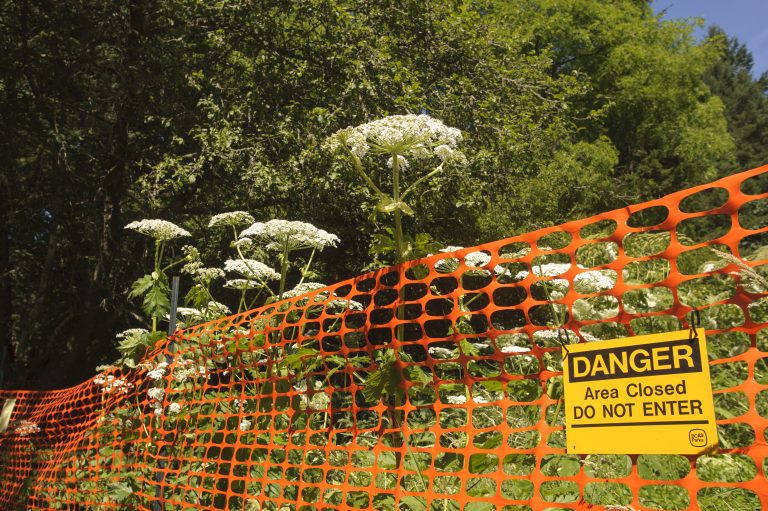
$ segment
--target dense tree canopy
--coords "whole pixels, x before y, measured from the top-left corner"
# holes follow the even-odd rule
[[[766,116],[765,80],[751,81],[747,51],[719,36],[696,42],[687,23],[659,21],[646,0],[388,1],[303,0],[293,1],[130,0],[119,4],[97,0],[4,2],[0,42],[0,117],[4,132],[0,145],[0,341],[12,351],[14,385],[58,386],[80,381],[98,363],[113,358],[113,333],[142,322],[138,307],[125,298],[130,282],[146,270],[148,243],[124,233],[125,223],[141,218],[166,218],[193,232],[206,260],[219,265],[228,242],[205,226],[212,214],[235,209],[247,210],[258,219],[283,218],[310,221],[342,238],[340,247],[325,252],[319,263],[326,282],[356,274],[369,263],[370,237],[380,230],[379,219],[369,213],[373,198],[345,161],[333,157],[322,146],[325,138],[340,128],[395,113],[427,113],[463,131],[469,165],[446,172],[420,188],[406,230],[429,233],[440,242],[470,245],[632,203],[760,163],[765,158]],[[747,107],[741,97],[761,107]]]

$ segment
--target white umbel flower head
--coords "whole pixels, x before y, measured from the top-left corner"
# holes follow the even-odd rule
[[[240,290],[240,291],[258,288],[259,286],[257,283],[251,280],[243,279],[232,279],[226,281],[223,287],[230,289]]]
[[[208,227],[229,227],[249,224],[254,222],[254,218],[249,213],[242,211],[234,211],[214,215],[209,222]]]
[[[447,126],[441,121],[426,115],[393,115],[354,127],[349,127],[338,131],[327,140],[326,147],[334,152],[341,147],[346,147],[361,159],[369,150],[386,154],[396,154],[420,159],[436,155],[444,161],[446,157],[453,159],[459,159],[460,152],[455,149],[462,138],[461,130]]]
[[[157,219],[145,219],[132,222],[125,226],[125,229],[133,230],[142,234],[161,241],[165,241],[181,237],[192,236],[188,231],[168,221]]]
[[[178,414],[181,410],[181,404],[177,403],[173,403],[169,405],[168,410],[169,414]]]
[[[459,260],[453,256],[452,258],[442,259],[435,262],[434,266],[436,271],[443,273],[451,273],[457,270],[459,265]],[[463,249],[463,247],[459,246],[451,246],[449,245],[439,250],[439,252],[444,253],[451,253]]]
[[[467,253],[464,258],[466,266],[477,267],[482,267],[488,264],[492,257],[484,252],[478,251]]]
[[[235,272],[250,280],[261,282],[272,280],[276,280],[280,278],[280,274],[275,271],[264,263],[251,259],[230,259],[225,262],[224,270],[228,271]]]
[[[240,233],[240,238],[256,238],[266,242],[267,249],[278,251],[287,250],[289,251],[312,248],[320,251],[329,246],[336,246],[339,241],[338,237],[314,226],[305,222],[273,219],[265,223],[259,222],[254,223],[249,227]]]
[[[225,305],[219,302],[211,300],[207,304],[204,309],[208,316],[214,315],[215,316],[223,316],[231,314],[231,310]]]
[[[240,431],[241,431],[245,432],[250,430],[252,426],[252,422],[248,419],[244,419],[240,422],[239,427]]]
[[[210,267],[210,268],[201,267],[194,271],[193,276],[198,280],[207,283],[209,283],[217,279],[226,277],[223,269]]]
[[[405,157],[398,155],[397,154],[398,167],[400,170],[404,170],[408,168],[409,164],[409,162]],[[391,157],[387,160],[387,166],[391,168],[392,168],[394,163],[394,159],[395,158]]]
[[[142,336],[148,334],[149,332],[148,330],[141,328],[132,328],[123,331],[117,334],[116,333],[116,338],[120,339],[129,338],[137,336]]]
[[[321,283],[311,282],[306,282],[297,285],[292,289],[283,293],[283,298],[290,298],[298,296],[326,287],[326,285]]]
[[[41,431],[40,427],[36,423],[26,420],[20,420],[15,423],[14,432],[20,436],[28,436],[37,433]]]
[[[147,390],[147,395],[151,400],[160,401],[162,400],[165,392],[163,388],[157,387],[152,387]]]

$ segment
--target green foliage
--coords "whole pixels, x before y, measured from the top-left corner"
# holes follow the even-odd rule
[[[705,72],[704,78],[713,93],[720,97],[724,105],[724,113],[728,123],[728,130],[736,144],[735,150],[739,168],[752,168],[765,164],[768,160],[768,74],[764,74],[757,79],[753,78],[753,57],[745,45],[733,37],[728,37],[719,27],[710,27],[708,33],[709,40],[721,48],[720,58]],[[723,168],[723,172],[730,173],[732,168]]]
[[[163,318],[170,310],[170,288],[167,276],[161,272],[154,272],[138,279],[133,283],[127,297],[131,299],[143,296],[142,303],[142,308],[146,315],[152,318]]]
[[[369,194],[360,178],[350,179],[348,163],[330,157],[320,145],[335,130],[391,114],[425,112],[464,132],[468,166],[437,173],[406,198],[381,205],[403,213],[404,233],[429,233],[434,240],[468,246],[658,196],[713,177],[720,171],[760,163],[765,159],[764,80],[750,82],[743,73],[748,60],[738,47],[724,58],[720,41],[696,42],[689,21],[660,22],[645,1],[555,0],[361,3],[342,0],[195,2],[130,2],[115,9],[87,0],[73,4],[8,3],[0,35],[0,115],[12,129],[0,144],[0,343],[14,343],[19,381],[41,379],[40,386],[61,386],[81,381],[97,363],[114,358],[112,348],[99,341],[134,323],[136,312],[123,293],[144,272],[152,252],[146,241],[122,233],[127,220],[147,216],[173,218],[200,237],[202,261],[219,261],[229,245],[225,235],[204,231],[210,214],[233,208],[257,212],[260,220],[277,216],[311,220],[344,240],[344,249],[320,256],[317,273],[335,279],[356,274],[367,265],[371,236],[382,229],[369,214],[380,198]],[[159,283],[140,295],[144,312],[159,319],[164,307]],[[433,251],[430,239],[404,239],[413,258]],[[205,303],[198,288],[188,295],[192,306]],[[223,300],[233,306],[237,293]]]

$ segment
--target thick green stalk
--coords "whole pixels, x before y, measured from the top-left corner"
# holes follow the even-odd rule
[[[278,300],[282,300],[284,291],[285,291],[285,286],[288,267],[288,257],[290,252],[288,242],[288,237],[286,237],[282,254],[281,261],[281,275],[279,289],[279,295]]]
[[[380,196],[386,196],[376,185],[372,180],[365,172],[362,166],[362,163],[358,157],[344,144],[344,146],[352,161],[353,166],[356,171],[366,183],[373,192]]]
[[[394,234],[396,250],[396,264],[402,263],[404,260],[404,256],[402,222],[402,213],[398,207],[394,212],[394,217],[395,223],[394,230]],[[399,156],[395,153],[392,154],[393,198],[396,205],[400,202]]]
[[[316,250],[317,249],[313,248],[307,263],[302,271],[301,276],[301,278],[298,284],[299,285],[300,285],[304,282],[305,276],[305,275],[309,269],[316,251]]]

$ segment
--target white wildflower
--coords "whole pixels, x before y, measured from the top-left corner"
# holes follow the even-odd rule
[[[250,280],[262,282],[272,280],[276,280],[280,278],[280,274],[275,271],[264,263],[251,259],[230,259],[225,262],[224,270],[234,272],[239,274]]]
[[[247,419],[243,419],[240,423],[239,425],[239,429],[244,432],[250,430],[252,426],[252,422],[251,421]]]
[[[123,331],[117,334],[116,333],[116,338],[121,339],[134,337],[149,334],[148,330],[141,328],[132,328]]]
[[[162,400],[165,392],[163,388],[157,387],[152,387],[147,390],[147,395],[151,400],[160,401]]]
[[[140,233],[158,240],[165,241],[180,237],[192,236],[188,231],[168,221],[157,219],[145,219],[132,222],[125,226],[125,229],[134,230]]]
[[[464,404],[468,401],[466,395],[462,395],[448,394],[450,395],[446,395],[444,400],[446,404]]]
[[[267,249],[278,251],[286,250],[290,251],[313,248],[320,251],[329,246],[336,246],[339,241],[338,237],[314,226],[305,222],[273,219],[265,223],[256,222],[240,233],[240,237],[258,238],[265,242]]]
[[[477,267],[482,267],[488,264],[492,257],[484,252],[478,251],[467,253],[464,258],[466,266]]]
[[[207,315],[224,316],[231,314],[231,310],[225,305],[219,302],[213,300],[208,302],[205,308]]]
[[[501,352],[506,353],[526,353],[531,351],[531,348],[523,346],[510,345],[506,345],[501,348]]]
[[[592,292],[599,292],[609,290],[614,287],[616,280],[616,274],[610,270],[597,270],[580,273],[574,279],[574,285],[583,289],[585,288]]]
[[[29,421],[25,420],[21,420],[15,423],[14,432],[20,436],[28,436],[37,433],[41,431],[40,427],[36,423]]]
[[[177,403],[171,403],[168,408],[168,412],[171,414],[178,414],[181,410],[181,404]]]
[[[380,153],[425,158],[434,155],[446,157],[446,147],[458,153],[455,149],[462,137],[461,130],[447,126],[442,122],[427,115],[410,115],[395,115],[380,119],[354,127],[349,127],[338,131],[328,139],[326,145],[333,152],[344,146],[361,158],[370,150]]]
[[[245,290],[254,289],[260,287],[257,283],[251,280],[243,279],[232,279],[226,281],[223,287],[231,289],[241,290]]]
[[[254,222],[254,218],[249,213],[242,211],[234,211],[232,212],[227,212],[214,215],[209,222],[208,227],[235,226],[248,224]]]
[[[326,306],[330,313],[342,312],[346,310],[353,310],[360,311],[364,309],[363,305],[359,302],[354,300],[340,299],[336,299],[329,302]]]
[[[152,370],[147,373],[147,377],[152,380],[157,380],[162,379],[166,372],[166,370],[169,364],[163,360],[157,364]]]
[[[540,276],[554,276],[559,275],[564,273],[570,269],[571,265],[570,263],[548,263],[544,264],[538,265],[533,265],[533,270],[535,275]]]
[[[443,161],[448,161],[453,158],[455,151],[449,145],[443,144],[438,146],[434,148],[435,155]]]
[[[399,155],[397,155],[398,165],[399,170],[403,170],[407,169],[409,165],[409,161],[404,157]],[[394,160],[391,156],[387,161],[387,166],[391,168],[393,167]]]
[[[187,307],[177,307],[176,313],[178,318],[182,318],[185,322],[190,323],[198,322],[204,319],[203,314],[199,309]],[[170,315],[166,315],[167,317]]]
[[[153,380],[158,380],[162,379],[165,374],[165,370],[163,369],[155,369],[151,371],[149,371],[146,375],[148,379]]]
[[[107,375],[102,374],[94,378],[93,383],[100,386],[103,393],[108,394],[117,391],[126,394],[135,386],[133,384],[122,378],[118,378],[111,374]]]
[[[163,408],[161,405],[157,404],[153,407],[153,412],[155,416],[161,416],[163,413]]]
[[[253,242],[250,238],[246,237],[243,237],[233,242],[233,246],[242,250],[250,248],[253,244]]]
[[[283,298],[290,298],[298,296],[320,289],[327,287],[325,284],[313,282],[305,282],[297,285],[292,289],[283,293]]]
[[[441,259],[435,262],[434,265],[435,270],[442,273],[451,273],[457,270],[459,265],[459,259],[452,257],[451,258]],[[457,246],[447,246],[439,250],[439,252],[444,253],[451,253],[462,249],[465,247]]]

